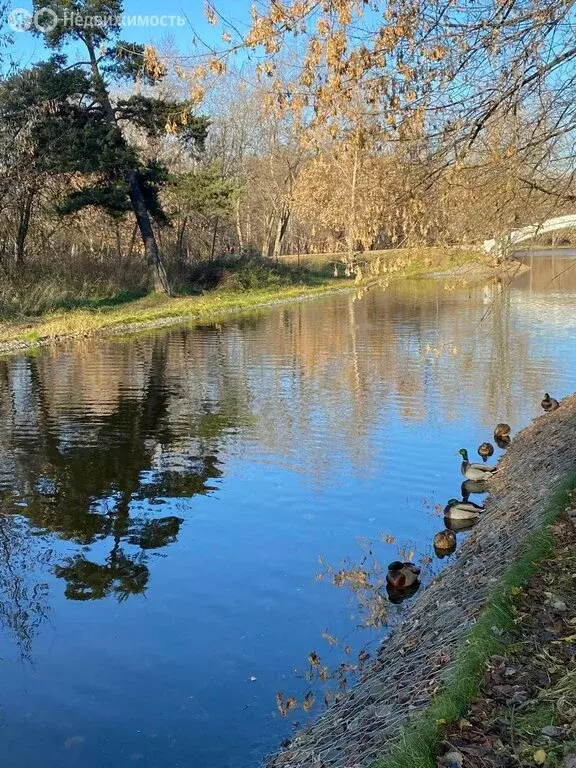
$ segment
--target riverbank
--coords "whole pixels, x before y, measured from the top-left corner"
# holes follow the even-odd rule
[[[564,512],[547,533],[549,554],[539,563],[532,578],[525,587],[518,587],[510,597],[508,611],[509,626],[496,653],[490,658],[478,692],[467,711],[445,731],[438,755],[431,755],[430,766],[436,766],[438,757],[442,765],[463,765],[470,768],[544,765],[550,768],[574,768],[576,764],[576,510],[576,493],[572,493],[569,504],[573,514]]]
[[[108,301],[100,301],[84,308],[68,309],[18,321],[7,321],[0,323],[0,355],[46,346],[64,340],[89,337],[98,334],[126,334],[186,323],[218,321],[222,317],[238,311],[263,308],[277,304],[353,289],[360,281],[362,285],[377,285],[404,278],[439,277],[463,281],[472,281],[508,275],[517,266],[503,265],[497,266],[482,253],[456,248],[424,248],[373,252],[363,255],[364,270],[356,281],[342,277],[343,267],[340,262],[338,278],[332,276],[330,265],[342,255],[328,254],[303,258],[298,266],[310,270],[314,278],[313,284],[303,283],[240,291],[213,290],[202,295],[169,298],[158,293],[120,303],[113,298]]]
[[[18,323],[0,323],[0,354],[46,346],[62,340],[88,337],[98,334],[126,334],[185,323],[217,321],[228,314],[244,310],[264,308],[275,304],[311,298],[336,292],[349,290],[354,286],[353,281],[331,280],[316,286],[303,285],[264,290],[254,290],[243,292],[215,291],[202,296],[170,298],[159,294],[154,294],[116,306],[102,306],[92,309],[79,309],[56,313]]]
[[[500,649],[511,623],[511,600],[532,577],[536,564],[553,550],[548,528],[569,504],[568,491],[575,487],[576,444],[572,438],[576,429],[576,396],[566,399],[558,411],[538,417],[532,425],[515,436],[496,476],[491,481],[487,510],[461,547],[456,562],[439,575],[416,601],[406,620],[385,640],[376,662],[358,685],[304,733],[299,734],[288,748],[270,761],[275,768],[310,768],[319,764],[331,768],[368,768],[375,763],[381,768],[431,768],[436,765],[437,751],[445,726],[463,715],[476,692],[489,658]],[[467,763],[467,765],[513,765],[509,763]]]

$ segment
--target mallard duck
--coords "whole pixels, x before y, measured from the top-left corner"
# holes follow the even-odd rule
[[[469,462],[468,453],[466,449],[461,449],[459,452],[463,459],[461,470],[462,474],[469,480],[482,481],[487,480],[491,475],[497,471],[497,467],[489,465],[478,464]]]
[[[481,513],[485,511],[485,507],[478,505],[473,502],[467,500],[459,501],[456,499],[450,499],[447,504],[444,511],[444,518],[450,520],[477,520],[480,516]]]
[[[480,445],[478,449],[478,453],[485,463],[487,462],[488,458],[494,454],[494,447],[490,442],[485,442]]]
[[[549,393],[546,393],[541,403],[542,408],[547,412],[553,411],[559,408],[559,402],[555,399],[550,397]]]
[[[449,554],[455,551],[457,544],[457,539],[455,533],[451,530],[447,529],[436,534],[434,537],[433,543],[436,553]]]
[[[405,562],[395,561],[388,566],[387,579],[387,583],[396,589],[405,589],[411,586],[417,581],[421,571],[419,567],[409,562]]]
[[[510,438],[511,428],[509,424],[503,423],[499,423],[494,431],[494,438],[496,441],[505,439]]]

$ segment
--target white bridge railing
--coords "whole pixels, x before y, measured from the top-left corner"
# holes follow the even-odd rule
[[[539,224],[527,226],[523,228],[516,230],[503,237],[485,241],[483,246],[486,253],[494,253],[500,256],[502,255],[513,246],[536,236],[572,227],[576,228],[576,214],[574,215],[568,215],[552,218]]]

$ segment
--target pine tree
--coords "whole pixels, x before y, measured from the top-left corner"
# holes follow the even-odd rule
[[[100,206],[113,215],[121,216],[131,209],[136,219],[150,271],[150,281],[155,289],[169,294],[169,284],[153,225],[167,223],[157,194],[169,176],[161,163],[145,161],[136,146],[127,139],[123,127],[130,123],[156,139],[171,133],[195,152],[203,147],[208,125],[207,118],[194,116],[192,103],[139,94],[126,99],[114,101],[111,94],[114,86],[138,81],[152,86],[166,76],[166,70],[151,48],[119,40],[119,22],[124,5],[118,0],[34,0],[35,11],[45,9],[38,19],[51,21],[39,32],[48,46],[58,51],[70,41],[80,42],[86,48],[87,60],[69,63],[66,56],[59,54],[25,74],[16,76],[8,87],[17,87],[19,83],[32,91],[36,90],[35,99],[26,105],[39,112],[33,122],[32,134],[38,161],[51,172],[79,172],[91,179],[81,189],[70,194],[60,207],[61,213],[71,213],[90,205]]]

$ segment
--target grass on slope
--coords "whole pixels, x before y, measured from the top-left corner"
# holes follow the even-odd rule
[[[466,713],[472,700],[477,694],[487,664],[492,656],[502,651],[503,645],[500,635],[514,628],[513,599],[518,590],[526,586],[538,569],[538,563],[553,553],[556,542],[549,528],[565,508],[568,500],[568,492],[576,487],[576,471],[567,480],[564,488],[555,495],[541,529],[527,537],[521,558],[511,565],[492,592],[482,616],[470,632],[447,682],[443,689],[433,700],[427,709],[403,732],[397,745],[386,755],[376,762],[374,768],[436,768],[438,748],[447,724],[453,723]]]

